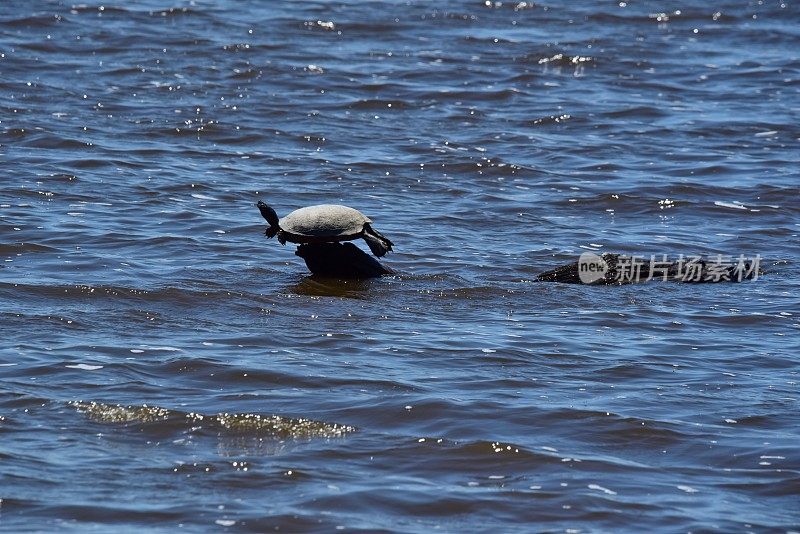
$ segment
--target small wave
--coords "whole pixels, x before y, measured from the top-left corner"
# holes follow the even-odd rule
[[[121,7],[107,6],[99,4],[78,4],[71,7],[71,11],[73,14],[88,13],[128,13],[129,10]]]
[[[6,128],[2,133],[6,135],[15,138],[20,138],[24,137],[28,134],[30,130],[23,127],[15,127],[11,128]]]
[[[348,107],[352,109],[363,110],[401,110],[410,107],[409,103],[403,100],[370,99],[363,99],[361,100],[357,100],[348,104]]]
[[[165,287],[148,289],[119,286],[95,285],[78,284],[74,285],[44,285],[0,282],[0,291],[5,291],[17,298],[30,298],[35,297],[82,300],[89,298],[105,299],[109,297],[136,300],[147,302],[182,303],[190,304],[202,302],[207,303],[216,299],[227,300],[233,295],[246,295],[224,289],[206,290],[177,287]]]
[[[551,115],[534,119],[530,121],[532,125],[537,126],[542,125],[563,123],[571,119],[571,115],[567,114],[562,114],[560,115]]]
[[[91,146],[90,142],[73,139],[41,133],[30,137],[25,144],[25,146],[36,148],[41,148],[59,150],[81,150]]]
[[[609,118],[619,119],[620,118],[647,118],[649,119],[667,116],[667,112],[665,110],[652,106],[641,105],[639,106],[633,106],[605,113],[602,116]]]
[[[571,55],[563,53],[558,53],[551,56],[541,57],[535,62],[541,65],[558,66],[577,66],[589,64],[596,62],[591,56]]]
[[[33,253],[56,252],[58,249],[51,247],[35,243],[26,242],[19,242],[21,243],[6,244],[0,243],[0,255],[12,255],[24,253]]]
[[[514,1],[508,2],[495,0],[495,1],[488,0],[483,3],[486,8],[493,9],[498,9],[511,10],[515,12],[532,9],[539,7],[537,4],[531,1]]]
[[[164,9],[156,10],[152,10],[147,13],[151,16],[169,17],[186,16],[191,15],[193,16],[202,15],[203,12],[191,8],[183,7],[171,7]]]
[[[0,26],[6,26],[13,29],[17,29],[21,27],[26,27],[41,28],[53,26],[68,20],[63,15],[57,14],[50,15],[48,14],[43,14],[39,15],[33,15],[17,18],[6,19],[0,20]]]
[[[247,80],[259,78],[263,73],[261,69],[247,68],[242,69],[236,68],[233,72],[229,77],[235,80]]]

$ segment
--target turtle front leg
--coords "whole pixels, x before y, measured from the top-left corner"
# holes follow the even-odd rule
[[[387,238],[372,228],[368,223],[364,225],[363,237],[373,254],[378,257],[382,257],[388,252],[392,250],[393,243]]]

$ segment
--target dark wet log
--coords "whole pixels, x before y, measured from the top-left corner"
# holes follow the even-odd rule
[[[371,278],[392,273],[392,270],[382,264],[374,258],[364,252],[352,243],[323,243],[321,244],[305,244],[298,246],[295,254],[304,259],[309,270],[316,275],[343,278]]]

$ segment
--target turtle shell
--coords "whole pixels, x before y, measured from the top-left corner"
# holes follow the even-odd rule
[[[301,208],[292,212],[279,220],[279,226],[283,231],[298,237],[321,238],[329,238],[333,240],[342,240],[351,239],[358,236],[362,233],[366,223],[371,223],[370,219],[357,210],[341,205],[324,204]]]

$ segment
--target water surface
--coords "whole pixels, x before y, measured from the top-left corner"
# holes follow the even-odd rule
[[[292,2],[152,0],[98,3],[5,0],[0,7],[0,497],[0,529],[10,531],[173,530],[426,532],[499,531],[800,531],[800,443],[797,245],[800,226],[799,8],[794,1],[671,3],[667,12],[641,2]],[[346,203],[368,214],[397,247],[384,261],[399,274],[361,283],[313,279],[291,247],[267,240],[255,201],[261,197],[283,214],[311,203]],[[706,285],[660,283],[604,288],[535,283],[536,274],[574,259],[585,250],[634,254],[761,255],[765,274],[753,283]]]

